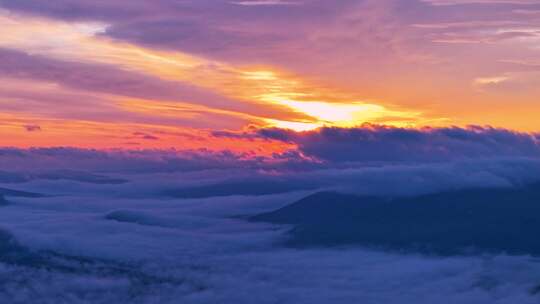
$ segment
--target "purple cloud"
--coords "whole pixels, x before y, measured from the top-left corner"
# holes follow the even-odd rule
[[[234,138],[241,136],[248,138],[258,137],[296,144],[300,152],[307,156],[331,162],[421,162],[444,161],[462,159],[502,157],[529,157],[540,158],[540,135],[516,132],[504,129],[473,126],[466,128],[453,127],[445,128],[410,129],[372,125],[356,128],[346,128],[326,127],[318,130],[305,132],[298,132],[282,129],[262,129],[252,133],[228,133],[224,132],[214,133],[214,136],[230,136]]]
[[[136,132],[132,134],[135,138],[147,140],[159,140],[159,137],[149,134],[142,132]]]
[[[88,118],[88,113],[94,113],[92,119],[102,120],[102,118],[118,119],[126,117],[138,122],[180,124],[196,127],[239,128],[247,123],[246,118],[225,113],[205,110],[205,108],[241,113],[256,116],[260,115],[263,106],[265,115],[294,117],[301,116],[283,107],[233,99],[222,95],[211,90],[179,81],[170,81],[132,71],[124,70],[110,65],[81,63],[69,61],[65,61],[27,54],[23,52],[0,48],[0,74],[8,79],[27,80],[59,84],[61,88],[51,96],[44,96],[51,91],[33,91],[29,84],[27,90],[12,90],[8,87],[0,89],[1,96],[27,100],[25,104],[13,103],[5,106],[5,109],[28,111],[27,106],[30,101],[49,104],[63,103],[63,107],[49,106],[42,106],[37,109],[42,112],[69,113],[68,118]],[[162,101],[183,104],[177,111],[190,115],[174,117],[153,117],[140,113],[127,113],[106,97],[111,94],[123,98],[144,99],[150,101]],[[80,105],[87,107],[88,111],[80,111]],[[194,109],[188,105],[195,105]]]
[[[42,128],[38,125],[25,125],[24,127],[26,131],[31,132],[37,132],[42,130]]]
[[[49,170],[53,168],[57,170],[71,170],[75,168],[83,171],[106,172],[185,172],[224,169],[241,169],[250,170],[280,168],[311,168],[318,166],[296,154],[289,152],[266,157],[255,157],[250,154],[227,151],[191,150],[180,151],[174,150],[101,150],[58,147],[56,148],[33,148],[29,149],[7,148],[0,148],[0,166],[5,170]],[[143,136],[141,132],[139,136]]]
[[[113,94],[137,98],[192,102],[215,107],[222,105],[229,109],[233,110],[238,103],[224,97],[189,84],[176,81],[168,81],[131,71],[126,71],[109,65],[89,64],[57,60],[6,49],[0,49],[0,73],[4,77],[39,80],[48,82],[59,83],[67,87],[88,91]]]

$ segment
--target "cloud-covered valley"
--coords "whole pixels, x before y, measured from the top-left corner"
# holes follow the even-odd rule
[[[361,129],[332,129],[303,133],[280,130],[261,130],[251,134],[235,134],[244,137],[265,137],[294,143],[297,149],[266,157],[222,151],[132,150],[88,150],[71,148],[5,149],[0,150],[0,192],[4,198],[0,214],[0,300],[12,303],[190,303],[412,303],[537,303],[540,286],[540,265],[534,254],[507,255],[503,252],[440,256],[407,250],[386,250],[364,247],[360,244],[300,248],[287,245],[291,226],[249,221],[252,216],[276,210],[317,192],[330,191],[388,198],[413,198],[418,195],[472,189],[516,189],[540,181],[537,135],[486,128],[411,130],[368,127]],[[326,146],[332,146],[336,154],[329,154]],[[402,153],[412,157],[393,157]]]

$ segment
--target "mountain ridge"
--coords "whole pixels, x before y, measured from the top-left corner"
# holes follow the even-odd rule
[[[540,240],[535,232],[540,231],[540,183],[516,188],[485,188],[469,189],[421,195],[412,197],[392,198],[353,195],[334,192],[318,192],[277,210],[253,216],[251,220],[256,221],[293,225],[286,245],[298,247],[357,245],[397,250],[403,250],[442,255],[461,254],[472,251],[477,252],[540,255]]]

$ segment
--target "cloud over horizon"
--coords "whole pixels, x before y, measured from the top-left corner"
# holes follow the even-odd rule
[[[540,157],[540,133],[527,133],[489,127],[471,126],[466,128],[452,127],[428,128],[417,129],[365,124],[364,126],[353,128],[325,127],[312,131],[298,132],[291,130],[274,128],[270,129],[263,129],[245,133],[221,132],[214,132],[214,136],[219,137],[248,138],[262,138],[286,142],[298,146],[298,151],[309,157],[331,162],[431,162],[464,159],[507,157],[527,157],[536,158]]]
[[[129,196],[184,198],[224,197],[238,195],[257,196],[304,191],[335,190],[362,194],[399,196],[475,187],[515,187],[540,181],[540,148],[538,135],[485,127],[412,129],[368,125],[357,128],[323,128],[315,131],[299,132],[282,129],[260,129],[245,133],[215,132],[212,136],[229,137],[244,141],[281,141],[289,143],[289,150],[264,156],[253,153],[244,153],[225,150],[126,150],[104,150],[69,148],[35,148],[29,149],[7,148],[0,149],[1,182],[16,189],[28,182],[37,186],[38,193],[61,194],[71,188],[75,191],[93,191],[94,185],[103,185],[115,190],[116,195]],[[50,186],[60,180],[67,185],[64,189]]]

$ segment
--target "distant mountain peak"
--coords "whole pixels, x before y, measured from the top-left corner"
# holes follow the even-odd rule
[[[494,189],[478,188],[401,198],[388,199],[366,196],[358,196],[332,192],[322,192],[313,194],[280,209],[255,216],[251,220],[293,225],[288,244],[295,246],[324,246],[357,245],[398,250],[407,250],[444,255],[449,255],[475,251],[494,253],[523,254],[540,255],[540,239],[536,236],[540,228],[540,186],[532,185],[518,188]]]

